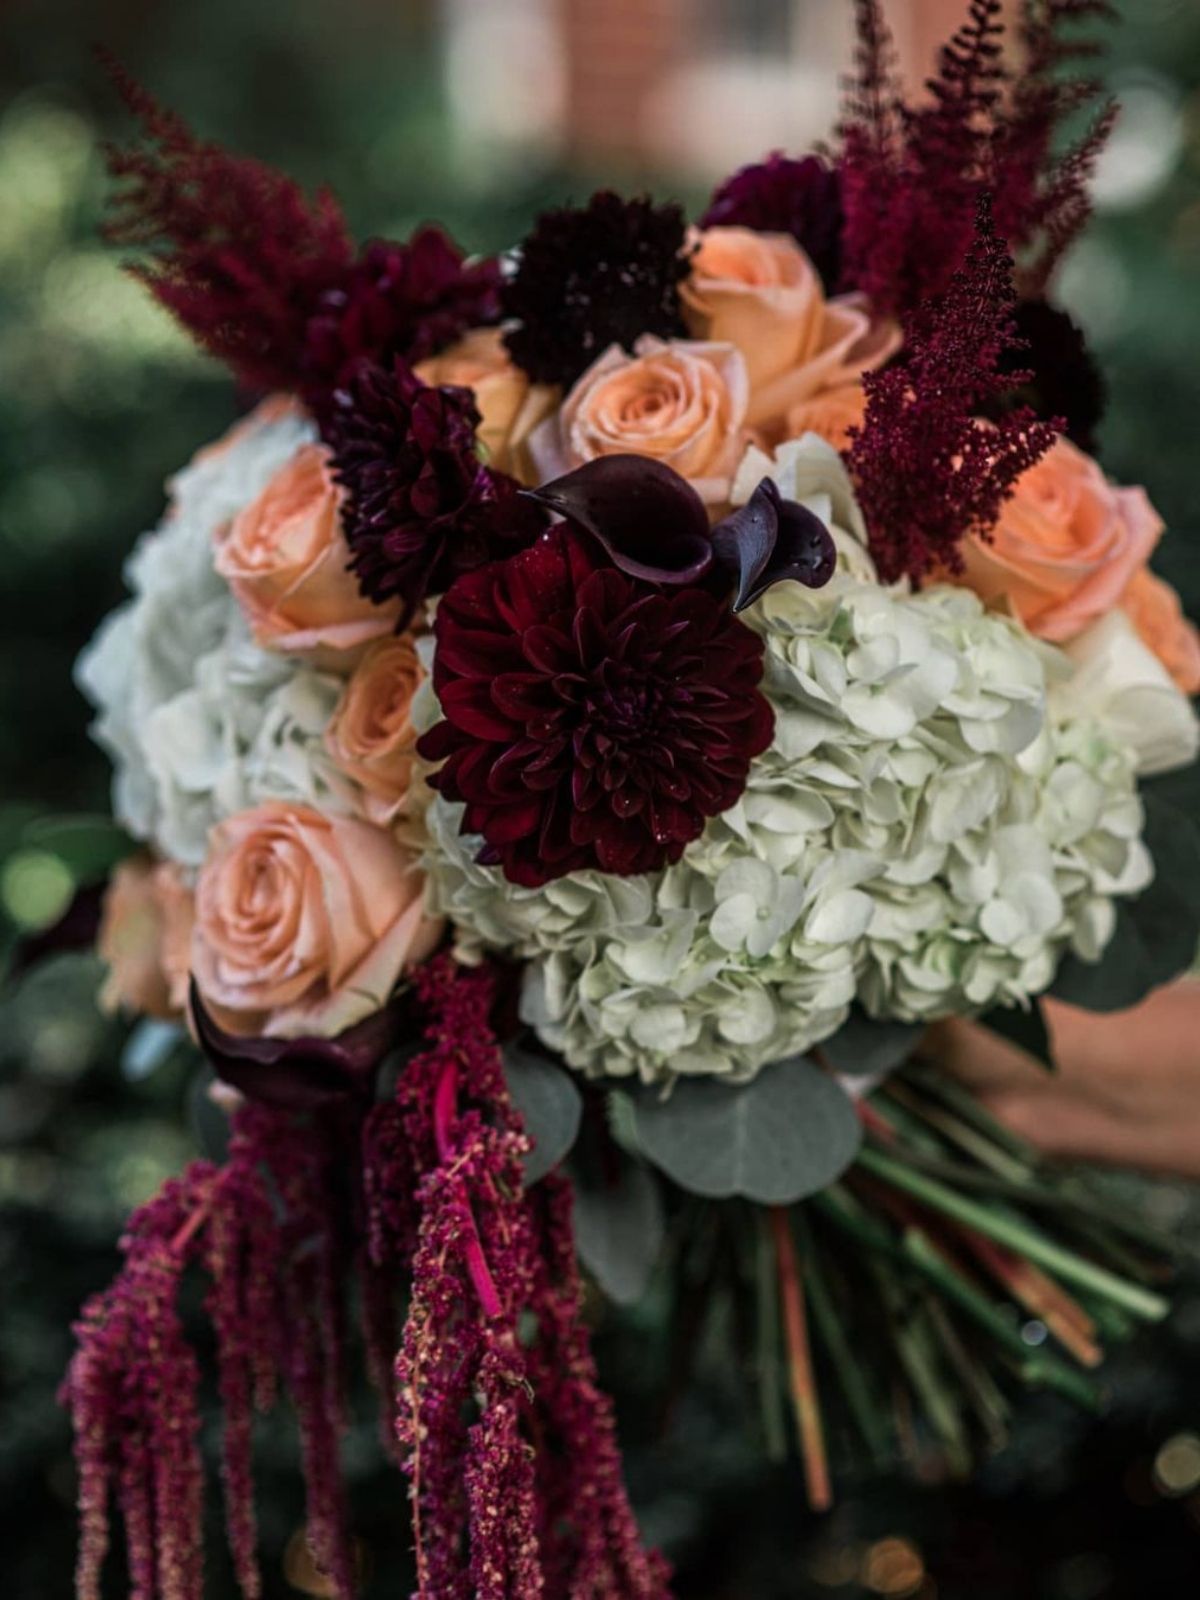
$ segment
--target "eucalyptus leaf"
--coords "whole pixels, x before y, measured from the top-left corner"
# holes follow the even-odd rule
[[[665,1223],[659,1183],[652,1169],[643,1162],[626,1158],[620,1161],[614,1181],[586,1181],[575,1173],[574,1223],[576,1244],[580,1259],[608,1298],[620,1305],[633,1305],[644,1294],[660,1255],[665,1235]]]
[[[707,1079],[678,1082],[666,1099],[651,1089],[640,1089],[634,1100],[637,1137],[643,1153],[682,1188],[714,1199],[739,1195],[764,1204],[787,1204],[825,1188],[852,1162],[860,1141],[860,1123],[850,1098],[832,1077],[804,1058],[795,1057],[766,1066],[748,1085],[732,1086]]]
[[[1188,817],[1152,790],[1143,794],[1146,812],[1145,841],[1156,864],[1154,881],[1138,898],[1117,901],[1117,930],[1099,961],[1091,964],[1071,955],[1062,963],[1049,993],[1057,998],[1094,1012],[1108,1012],[1131,1008],[1153,990],[1192,968],[1200,942],[1200,835]]]
[[[848,1075],[882,1075],[901,1067],[912,1054],[923,1032],[921,1024],[874,1020],[856,1006],[839,1030],[820,1045],[820,1051],[836,1072]]]
[[[1035,999],[1028,1007],[997,1007],[978,1018],[981,1025],[1015,1045],[1051,1072],[1057,1069],[1052,1043],[1041,1006]]]
[[[167,1061],[181,1042],[187,1038],[186,1031],[180,1023],[146,1017],[136,1023],[129,1034],[121,1054],[120,1065],[123,1075],[131,1081],[137,1081],[148,1077]]]
[[[514,1043],[506,1046],[503,1053],[506,1078],[510,1092],[534,1144],[526,1163],[525,1176],[526,1186],[535,1183],[560,1163],[574,1145],[579,1129],[582,1111],[582,1095],[568,1072],[545,1057]]]

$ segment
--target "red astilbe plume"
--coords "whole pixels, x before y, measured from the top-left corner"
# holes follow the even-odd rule
[[[1096,164],[1114,126],[1119,109],[1093,75],[1072,76],[1070,70],[1098,57],[1102,48],[1093,40],[1072,35],[1068,30],[1082,24],[1115,22],[1118,13],[1108,0],[1024,0],[1019,28],[1022,58],[1006,115],[997,130],[995,156],[996,222],[1015,252],[1023,255],[1019,284],[1024,297],[1041,296],[1061,256],[1086,225],[1092,210],[1088,187]],[[1079,138],[1059,149],[1065,124],[1090,109],[1090,120]]]
[[[667,1600],[667,1573],[661,1559],[643,1551],[622,1481],[611,1410],[599,1392],[581,1309],[581,1292],[570,1228],[570,1188],[554,1174],[522,1194],[522,1157],[530,1148],[507,1092],[499,1052],[488,1025],[493,985],[486,971],[460,969],[446,956],[416,974],[414,989],[431,1018],[427,1049],[404,1068],[393,1105],[375,1111],[367,1131],[377,1151],[388,1151],[389,1176],[368,1193],[373,1228],[400,1235],[417,1224],[411,1305],[397,1365],[400,1438],[410,1476],[420,1600]],[[417,1214],[386,1196],[394,1183],[400,1196],[416,1194]]]
[[[883,580],[892,582],[906,575],[917,582],[934,570],[961,571],[961,540],[972,534],[987,537],[1017,479],[1050,448],[1062,427],[1039,421],[1028,407],[1016,408],[992,423],[979,414],[1030,376],[1000,369],[1014,338],[1012,260],[995,230],[986,198],[980,204],[974,248],[944,296],[913,318],[906,328],[906,358],[904,363],[866,377],[867,409],[863,427],[852,431],[848,463],[868,526],[871,551]]]
[[[879,0],[855,0],[859,42],[854,77],[840,131],[842,149],[839,164],[845,220],[843,240],[845,286],[867,293],[879,308],[902,314],[943,291],[970,244],[978,193],[989,175],[993,122],[1003,86],[1001,0],[970,0],[967,20],[940,52],[938,72],[928,83],[929,103],[915,109],[904,103],[894,49]]]
[[[198,1448],[197,1363],[183,1334],[176,1305],[184,1277],[199,1269],[210,1278],[206,1304],[215,1334],[224,1426],[222,1471],[229,1541],[239,1588],[246,1600],[260,1600],[262,1585],[257,1558],[251,1452],[253,1414],[272,1408],[279,1375],[290,1392],[300,1428],[307,1488],[308,1533],[313,1555],[341,1600],[353,1595],[353,1558],[337,1458],[342,1419],[340,1391],[344,1341],[340,1275],[353,1252],[346,1171],[357,1140],[357,1121],[326,1114],[311,1121],[249,1104],[236,1113],[226,1165],[197,1162],[134,1215],[122,1244],[126,1264],[111,1287],[87,1302],[76,1330],[79,1344],[63,1389],[74,1420],[82,1525],[77,1574],[78,1600],[97,1600],[109,1534],[108,1498],[113,1495],[124,1520],[134,1600],[202,1600],[202,1468]]]
[[[144,145],[107,151],[110,170],[125,185],[114,201],[105,233],[116,243],[155,251],[151,260],[130,268],[205,349],[228,364],[242,382],[254,389],[295,388],[300,381],[307,323],[323,294],[344,279],[354,255],[342,214],[332,195],[321,190],[311,202],[294,182],[261,162],[236,156],[195,136],[180,117],[162,107],[111,58],[104,59],[123,99],[144,128]]]
[[[969,0],[966,21],[940,53],[936,74],[926,83],[927,101],[915,107],[905,101],[881,0],[855,0],[859,47],[840,131],[839,169],[844,210],[844,286],[865,292],[882,308],[903,315],[945,291],[971,245],[976,206],[982,193],[994,193],[997,228],[1026,265],[1021,285],[1024,294],[1040,294],[1056,261],[1091,213],[1086,184],[1116,115],[1111,104],[1103,106],[1077,144],[1057,150],[1065,121],[1095,100],[1100,88],[1089,78],[1072,78],[1066,70],[1097,53],[1095,45],[1068,36],[1074,24],[1112,17],[1107,0],[1024,0],[1019,36],[1024,61],[1005,60],[1001,0]]]

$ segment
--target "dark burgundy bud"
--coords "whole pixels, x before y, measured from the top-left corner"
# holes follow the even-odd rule
[[[715,559],[730,575],[736,586],[733,608],[736,613],[747,608],[774,584],[791,578],[812,589],[825,586],[834,575],[837,551],[831,534],[817,516],[798,503],[784,500],[774,480],[764,477],[745,506],[738,508],[713,529],[712,540]]]

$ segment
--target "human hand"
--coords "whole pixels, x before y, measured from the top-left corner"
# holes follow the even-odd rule
[[[1018,1048],[976,1023],[953,1019],[933,1026],[925,1043],[931,1058],[970,1087],[1001,1122],[1049,1154],[1188,1178],[1200,1178],[1200,981],[1188,979],[1161,989],[1129,1011],[1094,1014],[1051,1000],[1042,1002],[1059,1070],[1052,1074]]]

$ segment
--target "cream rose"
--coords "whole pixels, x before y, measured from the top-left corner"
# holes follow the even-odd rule
[[[1133,624],[1143,641],[1158,657],[1179,689],[1190,696],[1200,693],[1200,633],[1184,615],[1179,597],[1171,585],[1144,567],[1133,578],[1121,598],[1120,605]]]
[[[1134,574],[1144,565],[1162,533],[1163,523],[1141,488],[1122,489],[1109,483],[1098,464],[1067,440],[1059,439],[1047,454],[1018,480],[1012,497],[1005,503],[990,539],[971,538],[963,544],[966,584],[989,603],[1005,603],[1033,634],[1057,642],[1068,641],[1117,605]]]
[[[638,340],[632,357],[614,344],[580,378],[566,398],[559,413],[547,419],[530,437],[530,457],[542,483],[597,457],[630,453],[662,461],[687,479],[710,506],[728,502],[731,477],[743,448],[748,389],[744,358],[730,343],[665,341],[647,335]]]
[[[348,566],[350,555],[340,524],[344,493],[331,476],[329,452],[317,443],[304,446],[272,476],[263,491],[217,534],[216,571],[229,582],[259,645],[282,651],[327,655],[350,651],[390,631],[398,614],[398,602],[378,606],[362,595]]]
[[[112,875],[103,904],[96,950],[109,969],[100,994],[101,1008],[107,1011],[124,1010],[159,1018],[179,1017],[186,1008],[194,898],[179,868],[171,863],[156,863],[147,856],[134,856],[119,864]]]
[[[1148,648],[1123,610],[1115,608],[1065,648],[1074,670],[1072,675],[1052,692],[1061,699],[1063,711],[1070,715],[1091,714],[1101,719],[1135,754],[1139,773],[1146,776],[1190,766],[1200,752],[1200,727],[1195,712],[1154,652]]]
[[[747,421],[772,443],[812,427],[788,428],[788,412],[828,390],[840,389],[884,362],[899,345],[900,333],[893,323],[873,319],[862,296],[846,296],[827,300],[818,274],[799,245],[788,235],[761,233],[742,227],[716,227],[694,234],[697,247],[690,276],[681,287],[688,329],[696,338],[733,343],[745,357],[750,388]]]
[[[502,331],[496,327],[472,329],[442,353],[415,366],[416,375],[426,384],[468,386],[473,392],[481,416],[478,437],[489,465],[531,483],[526,447],[529,434],[552,410],[558,393],[551,385],[535,385],[511,360],[504,345]]]
[[[219,1023],[232,1032],[280,1037],[331,1036],[363,1019],[385,1003],[402,971],[428,956],[439,938],[439,926],[424,914],[424,880],[412,857],[388,832],[358,820],[325,816],[307,807],[268,803],[219,823],[212,832],[210,854],[198,880],[191,966],[202,997]]]
[[[363,808],[369,819],[382,825],[391,821],[402,808],[412,783],[417,733],[412,721],[413,701],[424,675],[411,637],[400,634],[372,645],[349,678],[325,735],[326,748],[340,771],[361,787],[364,797]]]

